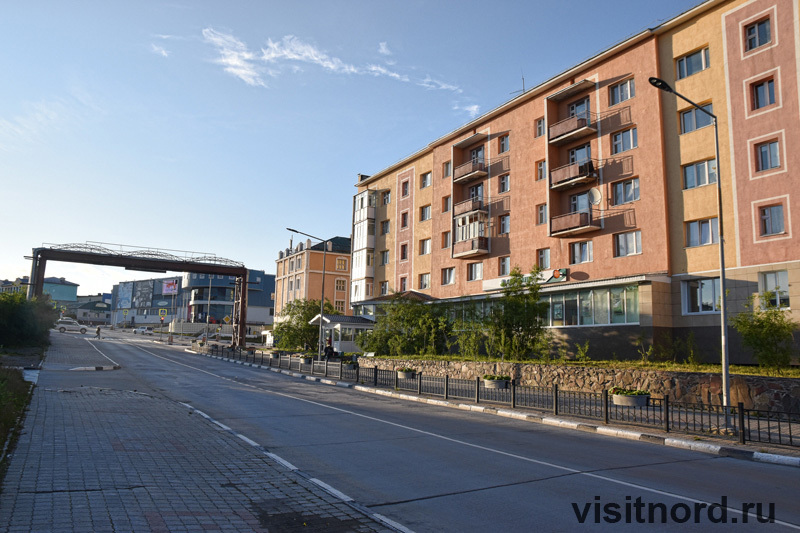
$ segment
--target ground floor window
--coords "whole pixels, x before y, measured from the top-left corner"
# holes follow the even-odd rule
[[[550,304],[550,310],[546,319],[546,325],[558,327],[565,326],[619,324],[639,324],[639,309],[638,286],[628,286],[626,287],[607,287],[560,293],[545,296],[544,300]]]

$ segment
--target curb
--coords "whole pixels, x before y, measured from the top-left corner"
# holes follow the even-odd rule
[[[113,370],[117,370],[121,368],[120,365],[114,365],[112,366],[96,366],[92,367],[88,366],[86,367],[77,367],[69,369],[71,371],[94,371]]]
[[[602,435],[617,438],[646,442],[654,444],[700,452],[730,458],[800,468],[800,457],[796,457],[741,449],[733,447],[642,432],[617,426],[609,426],[569,420],[543,414],[539,415],[505,408],[490,407],[474,404],[455,403],[448,400],[424,397],[375,388],[308,375],[284,369],[251,364],[252,367],[264,369],[309,381],[410,401],[474,412],[478,412],[525,421]],[[200,353],[207,357],[229,362],[240,363],[234,360]],[[196,354],[196,352],[186,349],[187,352]]]

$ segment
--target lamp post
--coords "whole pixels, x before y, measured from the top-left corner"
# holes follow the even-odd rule
[[[649,83],[663,92],[670,93],[683,100],[710,117],[714,126],[715,142],[715,151],[717,195],[719,254],[720,274],[720,310],[721,332],[722,372],[723,401],[726,412],[730,406],[729,354],[727,343],[727,320],[726,287],[722,203],[721,179],[719,149],[718,122],[717,116],[713,114],[674,90],[668,83],[661,79],[654,77],[649,77]]]
[[[306,236],[322,242],[323,246],[323,261],[322,272],[321,295],[320,304],[319,327],[319,359],[322,358],[324,348],[323,329],[323,319],[325,295],[324,291],[325,285],[325,267],[327,247],[327,241],[315,236],[290,228],[286,228],[288,231]]]

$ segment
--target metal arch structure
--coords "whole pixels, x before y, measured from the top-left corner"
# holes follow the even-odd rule
[[[116,245],[119,249],[109,248],[107,244],[89,242],[84,244],[45,244],[41,247],[33,249],[30,282],[28,290],[28,298],[42,296],[47,261],[56,261],[122,267],[131,270],[155,272],[164,272],[171,271],[235,276],[235,298],[233,316],[233,344],[244,348],[246,341],[247,280],[248,271],[244,264],[209,254],[147,248],[139,248]],[[174,252],[183,253],[177,256]]]

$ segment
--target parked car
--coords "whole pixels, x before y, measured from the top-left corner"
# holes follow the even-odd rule
[[[140,326],[133,330],[134,334],[151,335],[151,336],[154,334],[153,329],[154,328],[150,327]]]
[[[63,318],[58,320],[55,327],[59,332],[63,333],[67,331],[76,331],[85,334],[87,330],[87,326],[81,324],[75,320],[70,318]]]

